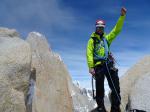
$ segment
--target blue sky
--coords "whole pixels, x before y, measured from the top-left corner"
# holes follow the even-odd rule
[[[150,0],[29,0],[1,0],[0,9],[0,26],[3,27],[13,28],[17,30],[21,34],[22,38],[26,38],[29,32],[34,31],[40,32],[46,36],[52,50],[60,54],[62,58],[67,66],[73,80],[79,80],[83,87],[90,87],[91,81],[86,62],[86,48],[87,42],[91,34],[95,29],[95,21],[100,18],[106,20],[106,33],[109,33],[115,24],[118,19],[120,15],[120,10],[123,5],[127,8],[127,14],[124,26],[122,31],[115,40],[112,44],[111,49],[115,56],[118,63],[119,71],[119,77],[129,68],[134,64],[141,58],[146,55],[150,54],[150,50],[149,43],[150,39],[149,35],[150,29]]]

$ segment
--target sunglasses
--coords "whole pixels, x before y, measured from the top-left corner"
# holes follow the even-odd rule
[[[96,30],[104,30],[104,27],[96,27]]]

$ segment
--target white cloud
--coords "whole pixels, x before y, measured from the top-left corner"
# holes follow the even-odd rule
[[[31,1],[23,0],[21,1],[15,0],[11,1],[5,2],[2,3],[6,10],[5,15],[6,19],[5,17],[4,23],[5,22],[8,24],[18,25],[18,26],[19,27],[24,28],[22,29],[27,30],[31,28],[31,27],[35,27],[33,28],[36,29],[36,27],[42,27],[49,28],[49,32],[53,33],[52,30],[55,27],[61,27],[64,29],[69,29],[72,24],[75,24],[76,20],[75,17],[71,11],[66,9],[64,9],[66,8],[61,6],[60,0],[29,0]],[[10,6],[10,9],[8,9],[9,7],[7,6]],[[25,28],[25,26],[28,27],[28,28]],[[19,25],[23,25],[21,26],[19,26]]]

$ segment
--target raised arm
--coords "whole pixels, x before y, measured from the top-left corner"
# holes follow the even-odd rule
[[[122,29],[124,22],[124,21],[126,14],[126,10],[123,6],[123,8],[121,8],[121,15],[118,20],[115,26],[112,30],[107,36],[106,34],[106,38],[108,41],[110,45],[111,43],[120,32]]]

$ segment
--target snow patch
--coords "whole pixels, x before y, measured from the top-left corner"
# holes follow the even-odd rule
[[[71,96],[75,96],[76,94],[73,89],[71,92]]]
[[[34,34],[40,37],[43,35],[38,32],[31,32]]]

